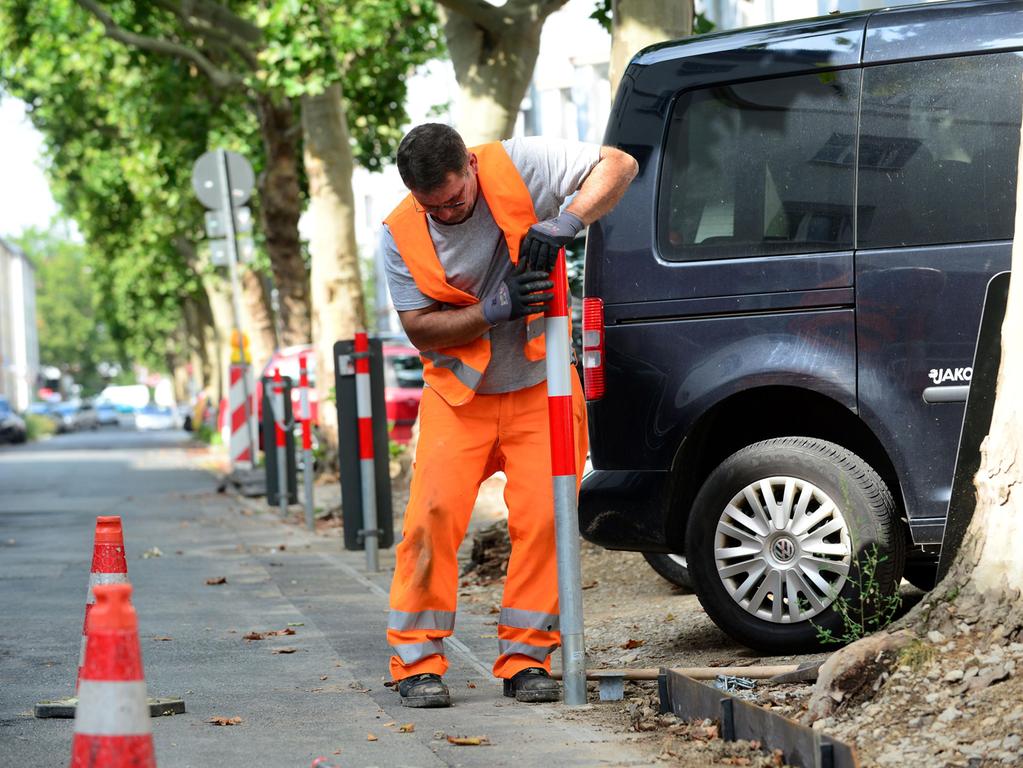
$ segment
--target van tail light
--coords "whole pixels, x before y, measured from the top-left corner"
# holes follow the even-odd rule
[[[602,398],[605,392],[604,349],[604,306],[601,298],[584,298],[582,312],[582,332],[584,393],[587,400],[596,400]]]

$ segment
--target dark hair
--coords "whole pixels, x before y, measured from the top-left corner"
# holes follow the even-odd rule
[[[410,190],[430,192],[442,186],[450,172],[461,173],[468,163],[468,151],[460,135],[450,126],[437,123],[425,123],[410,130],[401,141],[397,153],[397,167],[403,182]]]

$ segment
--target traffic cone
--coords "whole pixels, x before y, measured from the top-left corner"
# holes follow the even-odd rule
[[[132,587],[128,584],[100,584],[93,589],[96,603],[89,613],[89,631],[84,664],[79,685],[70,767],[75,768],[155,768],[156,765],[135,611],[130,602]]]
[[[81,679],[85,656],[90,612],[95,602],[94,587],[98,585],[119,584],[128,583],[122,525],[120,516],[98,516],[96,520],[93,555],[85,608],[78,670],[76,680],[76,693]]]

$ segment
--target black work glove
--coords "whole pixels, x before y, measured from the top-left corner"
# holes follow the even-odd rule
[[[525,260],[530,271],[539,271],[549,274],[554,266],[559,250],[574,239],[584,227],[583,221],[569,211],[564,211],[557,217],[537,223],[530,228],[521,243],[519,258]]]
[[[553,283],[544,272],[528,270],[525,260],[520,258],[516,269],[510,274],[489,294],[482,298],[481,303],[485,319],[492,325],[502,322],[542,312],[553,297],[553,293],[540,291],[551,291]]]

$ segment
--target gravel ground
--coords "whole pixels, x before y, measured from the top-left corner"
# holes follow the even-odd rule
[[[905,662],[879,683],[878,693],[871,702],[847,708],[812,726],[856,746],[863,768],[934,766],[954,768],[986,768],[990,766],[1023,766],[1023,683],[1015,669],[1023,670],[1023,644],[975,636],[964,624],[955,638],[930,637],[914,647]],[[766,657],[731,640],[709,620],[693,594],[660,578],[638,553],[609,551],[584,542],[581,553],[587,655],[590,668],[777,665],[825,660],[830,653]],[[628,683],[623,702],[595,703],[581,709],[561,709],[556,716],[587,721],[645,744],[656,762],[689,766],[784,766],[781,754],[766,752],[758,742],[725,743],[718,738],[716,722],[681,723],[672,715],[658,716],[655,683]],[[507,517],[501,474],[482,486],[468,535],[459,556],[468,567],[475,532]],[[811,686],[758,683],[749,698],[794,720],[804,720]],[[500,605],[501,583],[469,572],[460,581],[460,606],[473,612],[496,615]],[[407,501],[408,464],[392,464],[395,515],[399,518]],[[318,489],[317,504],[328,510],[340,504],[336,480]],[[904,582],[902,592],[908,606],[921,598],[921,594]],[[332,528],[339,523],[328,518],[317,525]],[[589,701],[598,701],[595,687]]]

